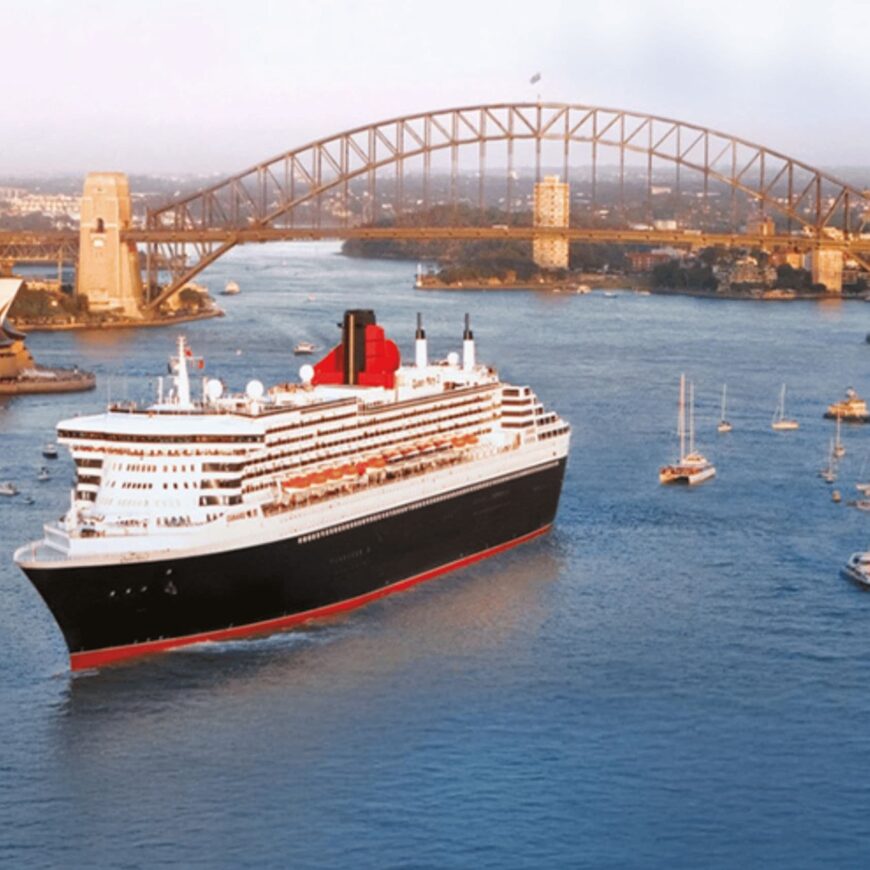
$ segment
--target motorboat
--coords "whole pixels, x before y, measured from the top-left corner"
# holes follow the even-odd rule
[[[694,437],[695,432],[694,417],[694,385],[690,383],[688,391],[688,433],[687,427],[686,386],[685,375],[681,375],[680,380],[678,414],[679,460],[675,463],[663,466],[659,470],[659,483],[664,484],[679,484],[694,485],[702,483],[714,477],[716,473],[715,466],[695,448]],[[688,452],[685,448],[688,434]]]
[[[221,295],[229,296],[236,295],[240,293],[240,286],[235,280],[231,280],[226,283]]]
[[[313,354],[316,350],[315,344],[305,341],[300,341],[294,346],[293,353],[296,355],[308,355]]]
[[[870,587],[870,551],[853,553],[840,571],[847,579],[850,579],[864,587]]]
[[[0,483],[0,496],[13,496],[18,495],[19,491],[15,484],[9,480],[4,482]]]
[[[38,469],[37,475],[37,480],[41,482],[48,481],[51,475],[47,467],[43,466]]]
[[[53,442],[46,442],[42,447],[42,456],[49,459],[58,459],[58,450],[57,445]]]

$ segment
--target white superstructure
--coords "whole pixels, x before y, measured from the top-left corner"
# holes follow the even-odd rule
[[[60,521],[46,525],[44,540],[20,548],[15,559],[23,564],[63,561],[94,564],[236,549],[293,536],[322,535],[416,504],[507,476],[520,476],[566,457],[570,427],[552,411],[547,411],[529,387],[501,383],[495,370],[477,362],[468,324],[462,353],[430,364],[419,325],[414,365],[396,368],[390,385],[318,384],[312,366],[302,366],[302,381],[265,388],[253,379],[243,394],[225,395],[219,381],[195,379],[190,369],[191,352],[180,338],[170,383],[149,406],[113,405],[104,413],[65,420],[57,425],[58,441],[69,448],[76,466],[76,481],[69,509]]]

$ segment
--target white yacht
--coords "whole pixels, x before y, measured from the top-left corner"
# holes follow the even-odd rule
[[[723,383],[722,394],[720,419],[717,425],[717,431],[721,434],[732,432],[733,426],[726,416],[726,397],[727,385]]]
[[[842,569],[842,574],[846,577],[856,582],[864,587],[870,587],[870,551],[856,552],[851,555]]]
[[[780,394],[780,399],[778,404],[771,424],[771,428],[776,431],[787,431],[799,429],[799,424],[796,420],[786,417],[785,410],[786,387],[783,383]]]

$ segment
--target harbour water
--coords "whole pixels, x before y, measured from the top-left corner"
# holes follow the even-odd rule
[[[216,291],[236,279],[242,293],[220,301],[228,317],[183,326],[195,353],[233,388],[294,378],[301,361],[291,351],[300,339],[331,347],[345,307],[371,307],[409,358],[416,310],[423,312],[433,354],[459,349],[463,313],[470,310],[480,358],[497,364],[506,379],[528,384],[574,425],[567,478],[555,529],[546,539],[341,617],[256,641],[206,645],[72,679],[60,633],[10,556],[15,546],[40,534],[41,522],[64,511],[73,467],[65,456],[51,464],[52,481],[37,483],[40,451],[60,417],[101,408],[107,399],[151,396],[175,342],[173,329],[32,335],[27,344],[46,366],[76,363],[98,374],[97,393],[15,398],[0,402],[0,479],[14,479],[23,494],[0,502],[0,866],[407,867],[793,867],[863,865],[870,850],[870,781],[863,771],[870,740],[870,597],[837,575],[849,552],[870,546],[870,517],[845,506],[860,473],[870,480],[870,427],[844,427],[839,506],[818,476],[834,426],[821,413],[851,385],[867,395],[868,305],[747,303],[672,297],[414,291],[414,264],[347,260],[330,244],[252,246],[218,261],[204,279]],[[676,457],[676,403],[679,372],[695,380],[698,445],[717,466],[717,480],[693,490],[659,487],[657,466]],[[783,381],[800,431],[775,434],[769,427]],[[727,381],[732,434],[716,435],[722,381]]]

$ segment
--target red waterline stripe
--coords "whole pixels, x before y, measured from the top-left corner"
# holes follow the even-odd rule
[[[398,592],[493,556],[545,534],[551,528],[547,525],[510,541],[411,577],[374,591],[330,605],[286,616],[250,624],[173,638],[70,654],[70,666],[73,671],[96,668],[107,664],[202,642],[226,640],[267,633],[292,626],[313,619],[326,617],[354,609],[393,593]]]

